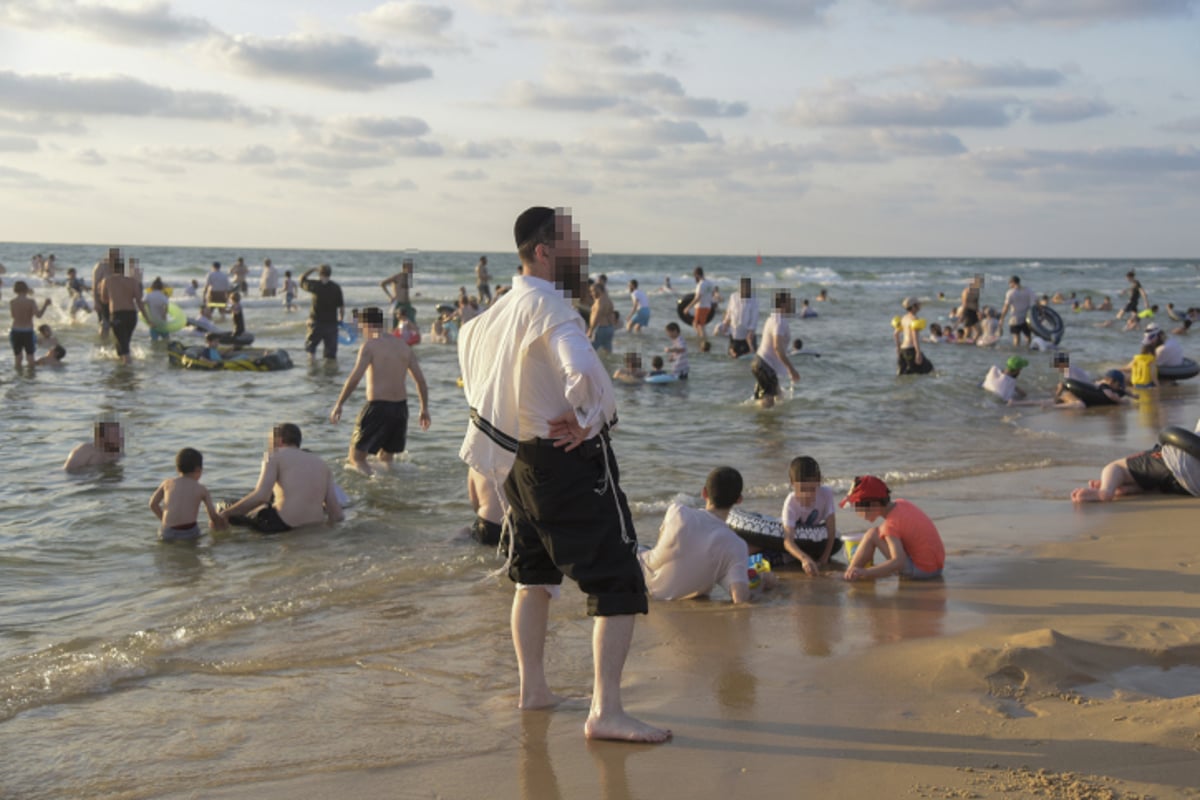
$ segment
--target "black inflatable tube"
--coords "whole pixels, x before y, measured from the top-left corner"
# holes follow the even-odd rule
[[[687,294],[680,298],[677,304],[677,313],[679,317],[686,325],[691,326],[694,322],[694,317],[691,313],[686,313],[685,310],[691,303],[695,296],[694,292]],[[718,322],[717,317],[719,310],[720,302],[714,302],[709,320],[709,324]]]
[[[1175,447],[1200,460],[1200,436],[1183,428],[1175,426],[1171,426],[1164,429],[1159,433],[1158,440],[1160,444]]]
[[[1111,405],[1117,404],[1104,391],[1095,385],[1067,377],[1063,382],[1064,388],[1083,402],[1087,407]]]
[[[1200,364],[1190,359],[1185,358],[1181,364],[1167,367],[1161,366],[1157,368],[1160,379],[1176,381],[1188,379],[1200,374]]]
[[[1062,318],[1056,311],[1048,306],[1036,305],[1029,309],[1027,316],[1027,323],[1036,335],[1057,345],[1061,341],[1065,328]]]

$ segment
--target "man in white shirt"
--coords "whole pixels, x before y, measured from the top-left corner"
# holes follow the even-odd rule
[[[728,591],[735,604],[750,602],[748,570],[748,545],[724,523],[732,507],[742,500],[743,479],[738,471],[730,467],[719,467],[710,472],[701,494],[706,504],[703,510],[672,503],[665,515],[657,542],[653,548],[638,553],[651,597],[657,600],[674,600],[706,595],[718,584]]]
[[[512,608],[512,635],[518,660],[521,709],[546,708],[562,700],[550,690],[544,671],[544,651],[550,604],[565,573],[588,595],[588,613],[594,617],[593,650],[595,681],[590,713],[584,727],[585,737],[654,743],[668,740],[671,732],[648,725],[624,713],[619,683],[632,637],[635,614],[648,612],[648,603],[630,511],[621,488],[607,429],[617,421],[614,391],[606,370],[586,337],[582,320],[566,296],[577,297],[586,281],[587,251],[567,210],[533,206],[518,217],[513,230],[522,267],[509,292],[495,300],[488,312],[463,325],[457,344],[471,420],[459,455],[470,467],[503,486],[509,507],[511,542],[508,575],[517,585]]]
[[[228,295],[231,287],[229,276],[221,270],[221,262],[212,262],[210,272],[206,278],[205,284],[204,303],[212,307],[220,306],[220,310],[224,318],[224,306],[228,299]]]
[[[270,258],[264,259],[260,280],[260,291],[262,297],[272,297],[276,296],[278,288],[279,278],[278,270],[274,267]]]
[[[764,325],[762,339],[751,365],[751,371],[756,380],[755,397],[761,408],[772,408],[781,392],[779,373],[787,372],[793,383],[799,381],[800,375],[789,360],[787,353],[790,343],[790,328],[785,317],[794,311],[794,303],[789,291],[775,291],[773,312]]]
[[[753,297],[752,280],[748,277],[741,277],[739,292],[730,298],[723,322],[728,326],[730,340],[728,352],[733,359],[753,352],[757,349],[756,332],[759,315],[758,300]]]
[[[1013,346],[1019,346],[1021,334],[1025,336],[1027,345],[1032,345],[1032,330],[1027,321],[1027,313],[1036,301],[1036,296],[1032,290],[1026,287],[1022,287],[1019,275],[1011,277],[1003,308],[1000,313],[1001,320],[1008,311],[1012,312],[1009,318],[1009,330],[1012,336]]]

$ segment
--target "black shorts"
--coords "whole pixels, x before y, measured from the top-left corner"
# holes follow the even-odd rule
[[[1015,324],[1010,324],[1009,329],[1010,334],[1015,335],[1023,334],[1028,337],[1032,337],[1032,330],[1028,324],[1029,323],[1023,321]]]
[[[129,310],[111,312],[111,328],[116,341],[116,350],[118,355],[128,355],[130,351],[130,342],[138,321],[137,311]]]
[[[499,544],[502,528],[501,524],[489,521],[477,516],[476,517],[470,532],[473,539],[481,544],[491,546],[495,546]]]
[[[318,344],[322,346],[323,357],[327,359],[336,359],[338,344],[339,326],[338,322],[316,322],[310,319],[308,323],[308,333],[305,343],[306,352],[315,355]]]
[[[648,599],[642,571],[636,554],[637,546],[632,517],[620,486],[616,460],[604,436],[594,437],[570,452],[554,447],[551,440],[536,439],[519,443],[515,463],[503,487],[512,508],[513,540],[509,576],[515,582],[532,585],[559,585],[564,574],[576,581],[588,597],[587,614],[594,616],[609,616],[648,612]]]
[[[14,355],[27,354],[32,357],[35,351],[36,341],[35,332],[31,330],[10,330],[10,341]]]
[[[898,358],[898,375],[915,374],[926,374],[933,371],[934,367],[931,361],[923,353],[921,362],[917,364],[916,357],[916,348],[903,348],[899,351]]]
[[[979,325],[979,319],[977,310],[975,309],[964,308],[961,312],[960,321],[964,327],[970,328]]]
[[[364,405],[359,414],[352,440],[355,450],[373,455],[382,450],[388,453],[400,453],[405,450],[408,415],[407,402],[403,401],[371,401]]]
[[[751,349],[746,339],[739,340],[739,339],[730,338],[729,351],[737,357],[742,356],[751,352]]]
[[[249,527],[261,533],[268,534],[282,533],[292,530],[291,526],[284,522],[274,507],[267,505],[252,515],[246,516],[236,516],[228,518],[231,525]]]
[[[1140,488],[1146,491],[1159,491],[1169,494],[1191,495],[1181,484],[1162,460],[1160,445],[1156,445],[1153,449],[1141,452],[1126,459],[1127,470]]]
[[[1122,313],[1131,313],[1136,314],[1138,310],[1139,298],[1136,294],[1135,297],[1126,304],[1122,310]]]
[[[780,392],[780,386],[778,377],[774,369],[760,357],[756,355],[752,361],[750,369],[757,382],[754,394],[755,399],[760,399],[767,396],[778,396]]]
[[[815,560],[820,559],[825,551],[826,542],[808,539],[793,539],[794,544],[804,553]],[[833,541],[833,545],[830,551],[831,556],[839,552],[842,547],[842,542],[840,538],[834,537]]]
[[[94,306],[99,322],[104,325],[108,325],[110,321],[110,313],[107,304],[97,299],[96,300]]]

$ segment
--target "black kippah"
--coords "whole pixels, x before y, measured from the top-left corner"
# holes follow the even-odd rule
[[[531,207],[522,213],[517,219],[514,225],[514,236],[516,245],[519,249],[527,241],[545,224],[547,220],[554,217],[556,210],[546,207]]]

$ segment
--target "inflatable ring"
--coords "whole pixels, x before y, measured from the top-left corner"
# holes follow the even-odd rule
[[[663,373],[659,375],[649,375],[644,378],[644,383],[655,384],[663,384],[676,382],[680,379],[676,375]]]
[[[358,340],[358,333],[356,328],[343,321],[338,323],[338,343],[344,345],[352,345]]]
[[[1029,326],[1036,335],[1057,345],[1061,341],[1065,327],[1061,316],[1053,309],[1048,306],[1036,305],[1029,309],[1027,316],[1027,322]]]
[[[687,307],[691,304],[695,296],[694,292],[687,294],[680,298],[677,304],[677,313],[679,317],[686,325],[691,326],[694,322],[694,315],[686,312]],[[719,311],[719,302],[714,302],[709,320],[709,322],[715,322]]]
[[[1181,427],[1170,426],[1160,432],[1158,438],[1159,443],[1166,446],[1170,446],[1180,449],[1194,458],[1200,459],[1200,436]]]
[[[726,521],[727,526],[751,546],[770,551],[780,551],[784,549],[784,527],[780,519],[759,513],[736,508],[731,509]],[[825,541],[828,535],[827,530],[824,526],[796,528],[794,541]],[[836,540],[832,552],[837,552],[841,546]]]
[[[154,328],[157,332],[164,333],[173,333],[183,329],[187,323],[186,313],[177,304],[169,303],[167,310],[167,317],[164,325]]]
[[[1152,309],[1145,309],[1137,313],[1137,317],[1140,319],[1148,319],[1154,317],[1155,313]]]
[[[1158,366],[1158,373],[1161,380],[1166,380],[1175,381],[1188,379],[1200,375],[1200,364],[1188,358],[1184,358],[1181,364],[1167,367],[1162,366]]]
[[[1066,377],[1063,381],[1064,388],[1083,402],[1088,407],[1112,405],[1116,404],[1103,390],[1093,384]]]
[[[255,339],[255,334],[245,331],[240,334],[236,334],[232,332],[225,332],[218,334],[217,343],[224,345],[230,345],[238,347],[243,347],[252,344]]]

